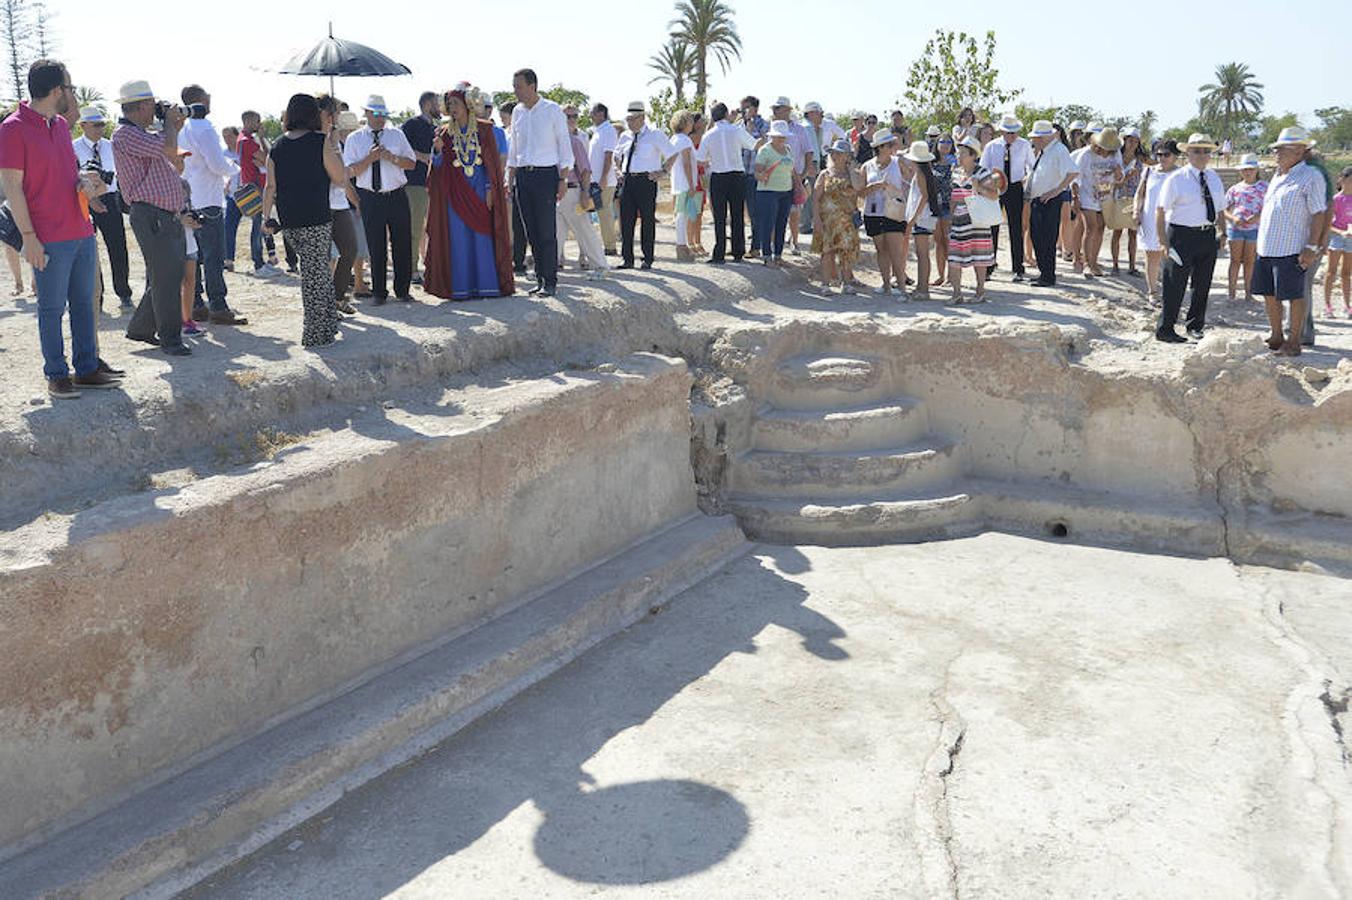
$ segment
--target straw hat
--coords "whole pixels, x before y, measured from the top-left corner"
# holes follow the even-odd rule
[[[958,142],[958,146],[965,147],[971,150],[979,157],[983,150],[981,143],[975,137],[969,136]]]
[[[1140,130],[1135,126],[1129,126],[1120,132],[1122,138],[1133,137],[1140,139]]]
[[[776,120],[771,123],[769,131],[769,137],[774,138],[779,137],[788,138],[792,137],[792,132],[787,121]]]
[[[830,153],[841,153],[852,156],[854,151],[849,141],[845,139],[837,139],[827,148]]]
[[[134,80],[123,84],[119,90],[118,103],[123,105],[142,101],[155,99],[155,94],[151,89],[148,82],[144,80]]]
[[[1316,147],[1316,141],[1311,140],[1306,129],[1300,126],[1290,126],[1282,129],[1277,140],[1269,146],[1273,149],[1284,146],[1302,145],[1308,147]]]
[[[1199,149],[1215,150],[1218,146],[1211,137],[1211,136],[1205,133],[1198,132],[1190,135],[1189,139],[1179,146],[1184,150]]]
[[[874,148],[897,141],[897,136],[889,129],[885,128],[880,128],[874,135],[871,143]]]
[[[1116,128],[1110,126],[1104,128],[1092,138],[1092,142],[1097,146],[1105,150],[1112,151],[1120,149],[1123,143],[1121,138],[1118,133]]]
[[[380,116],[388,117],[390,112],[382,95],[371,94],[368,97],[362,109]]]
[[[926,129],[925,136],[932,138],[938,138],[942,133],[942,129],[936,124],[932,124]]]
[[[824,113],[823,108],[820,103],[813,101],[809,101],[803,108],[803,112],[804,114],[816,112],[817,113]]]
[[[1241,159],[1238,166],[1239,170],[1250,169],[1259,169],[1259,162],[1257,154],[1253,153],[1246,153]]]
[[[1031,137],[1042,137],[1052,135],[1057,133],[1052,123],[1046,120],[1036,120],[1029,135]]]
[[[1000,131],[1011,133],[1016,133],[1022,130],[1023,126],[1016,116],[1011,114],[1007,114],[1003,116],[999,126]]]
[[[1085,121],[1080,120],[1076,120],[1071,122],[1067,130],[1068,132],[1079,131],[1084,131],[1086,127]]]
[[[776,99],[772,105],[772,110],[778,108],[791,108],[792,104],[787,96],[781,96]]]
[[[361,127],[360,122],[355,112],[348,110],[342,110],[337,115],[334,122],[334,128],[339,131],[348,132],[355,131]]]
[[[643,101],[633,101],[628,104],[626,116],[646,115],[646,107]]]
[[[909,148],[903,155],[906,159],[920,163],[933,161],[936,157],[930,151],[927,142],[923,141],[914,141]]]
[[[103,112],[99,108],[90,106],[80,109],[80,115],[78,122],[82,124],[106,124],[107,120]]]

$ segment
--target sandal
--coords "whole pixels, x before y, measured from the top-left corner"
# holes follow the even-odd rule
[[[1275,352],[1277,356],[1286,357],[1297,357],[1301,355],[1302,351],[1299,341],[1292,341],[1288,340]]]
[[[1270,336],[1264,340],[1268,348],[1274,352],[1279,350],[1285,343],[1284,338],[1279,338]]]

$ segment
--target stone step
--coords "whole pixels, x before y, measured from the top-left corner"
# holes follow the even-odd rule
[[[926,497],[895,497],[856,502],[795,498],[780,499],[732,497],[728,505],[748,535],[753,539],[772,543],[847,546],[915,542],[965,536],[979,532],[984,527],[978,510],[967,493],[952,493]]]
[[[729,487],[737,494],[773,497],[817,496],[833,498],[871,496],[898,491],[925,492],[950,482],[959,475],[961,468],[954,443],[929,435],[929,440],[918,446],[903,446],[870,451],[816,452],[750,451],[735,459],[729,471]]]
[[[880,360],[863,356],[806,354],[789,358],[780,363],[768,387],[766,399],[771,405],[783,409],[823,409],[859,406],[883,400],[891,391],[883,378],[884,370]]]
[[[20,855],[0,862],[0,897],[167,897],[183,890],[309,818],[360,785],[430,749],[461,728],[742,555],[750,547],[733,518],[695,515],[657,532],[606,561],[539,594],[535,599],[466,633],[431,647],[398,667],[381,672],[326,703],[300,713]]]
[[[814,410],[767,408],[758,414],[753,424],[752,447],[758,450],[791,451],[830,451],[863,450],[902,445],[918,440],[929,429],[922,401],[909,397],[894,397],[882,403],[835,410]]]

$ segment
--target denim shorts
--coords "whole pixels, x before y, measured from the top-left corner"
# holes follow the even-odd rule
[[[1258,230],[1256,227],[1251,229],[1239,229],[1232,226],[1227,227],[1227,239],[1233,241],[1243,241],[1256,242],[1258,234]]]
[[[1271,296],[1280,301],[1300,299],[1305,296],[1305,280],[1306,270],[1299,265],[1299,255],[1291,255],[1280,257],[1269,257],[1259,256],[1252,278],[1251,290],[1253,294],[1260,296]]]
[[[1339,252],[1352,253],[1352,237],[1345,236],[1335,232],[1330,232],[1329,251]]]

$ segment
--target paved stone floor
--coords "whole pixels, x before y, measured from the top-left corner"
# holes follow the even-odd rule
[[[1352,774],[1341,739],[1352,667],[1352,585],[1334,578],[988,534],[944,543],[859,549],[762,547],[428,754],[367,786],[192,892],[209,898],[564,897],[604,894],[667,897],[1326,897],[1352,893]]]

